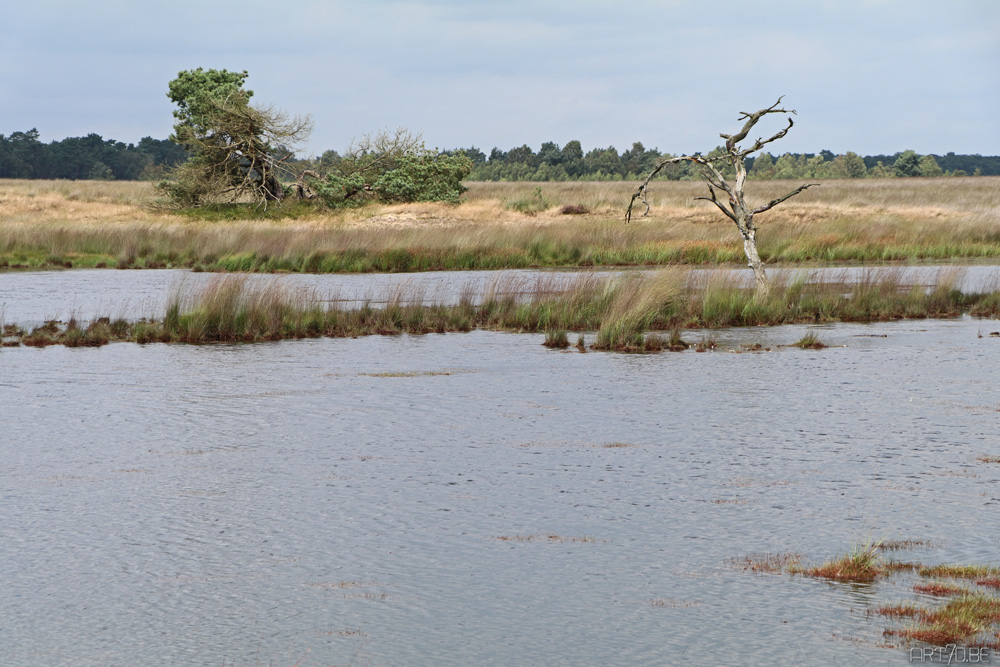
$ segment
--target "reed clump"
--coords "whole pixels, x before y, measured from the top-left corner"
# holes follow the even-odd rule
[[[257,289],[248,286],[248,278],[227,276],[211,282],[191,299],[176,294],[168,304],[161,326],[167,335],[182,342],[245,342],[275,340],[292,337],[302,337],[314,323],[316,314],[304,295],[286,290],[273,284]]]
[[[820,340],[816,334],[810,332],[805,335],[796,342],[791,344],[793,347],[797,347],[801,349],[822,349],[828,346]]]
[[[593,348],[598,350],[637,351],[657,351],[669,345],[660,337],[647,337],[646,332],[652,329],[661,329],[680,320],[683,296],[687,290],[689,281],[686,273],[678,270],[663,270],[652,276],[627,275],[617,282],[609,283],[604,295],[605,303],[604,312]]]
[[[885,572],[880,563],[877,543],[868,543],[854,546],[850,552],[837,558],[828,561],[819,566],[803,569],[799,572],[808,576],[838,581],[865,583],[873,581]]]
[[[612,278],[583,273],[573,277],[499,278],[484,289],[466,289],[456,304],[429,303],[422,294],[401,288],[384,299],[352,308],[324,304],[317,294],[284,288],[275,280],[259,280],[246,276],[221,275],[196,292],[174,294],[161,319],[129,322],[122,319],[98,318],[84,327],[72,320],[68,323],[49,322],[26,331],[26,326],[6,325],[3,337],[5,344],[95,346],[115,341],[204,343],[211,342],[255,342],[321,336],[335,337],[462,332],[477,328],[521,332],[548,333],[547,345],[568,345],[568,332],[596,331],[592,349],[631,352],[689,349],[681,333],[686,329],[845,321],[876,321],[912,317],[948,317],[964,312],[1000,316],[1000,299],[996,292],[965,293],[950,287],[906,287],[896,273],[883,273],[883,280],[866,280],[857,285],[799,280],[775,285],[764,295],[734,284],[730,276],[712,276],[705,282],[676,267],[649,274],[628,274]],[[694,348],[703,351],[715,346],[708,338]],[[581,335],[576,347],[584,347]]]
[[[570,343],[569,342],[567,330],[556,330],[547,332],[543,344],[544,346],[557,349],[564,349],[569,347]]]

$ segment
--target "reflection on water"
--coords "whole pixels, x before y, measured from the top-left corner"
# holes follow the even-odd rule
[[[113,344],[99,349],[0,349],[0,662],[6,665],[173,664],[623,664],[907,664],[905,650],[881,648],[883,621],[865,616],[865,607],[908,595],[891,582],[858,587],[779,575],[753,575],[731,566],[728,559],[757,552],[798,552],[817,562],[871,536],[942,541],[942,547],[904,556],[939,562],[1000,564],[996,522],[1000,498],[1000,466],[976,461],[983,454],[1000,455],[1000,340],[986,335],[1000,325],[967,319],[713,331],[721,351],[634,355],[551,351],[541,345],[542,336],[491,332],[195,346]],[[834,348],[813,352],[778,346],[797,340],[808,329]],[[733,355],[725,351],[757,341],[773,351]]]

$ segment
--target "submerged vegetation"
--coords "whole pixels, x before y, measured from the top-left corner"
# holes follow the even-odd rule
[[[284,288],[276,281],[258,281],[246,276],[219,276],[198,292],[173,295],[161,319],[132,321],[102,317],[83,326],[74,319],[64,325],[53,321],[29,330],[15,323],[3,327],[3,345],[44,345],[97,346],[113,341],[206,343],[270,341],[293,338],[462,332],[478,328],[509,331],[547,333],[547,346],[568,347],[568,331],[597,331],[593,349],[641,352],[688,349],[682,329],[850,321],[866,322],[906,318],[949,317],[964,313],[980,316],[1000,316],[1000,291],[966,294],[955,288],[958,272],[942,272],[934,288],[905,284],[902,272],[891,270],[871,271],[859,282],[810,282],[806,273],[791,281],[776,283],[766,295],[756,294],[729,274],[720,273],[707,278],[681,269],[669,269],[650,274],[627,274],[611,278],[585,273],[569,278],[544,278],[533,280],[499,278],[481,292],[468,288],[454,305],[425,302],[422,295],[398,290],[379,302],[368,302],[353,308],[327,304],[314,293]],[[702,352],[715,346],[710,339],[695,346]],[[808,336],[797,344],[815,347],[818,341]],[[583,349],[582,335],[576,345]]]
[[[909,602],[886,604],[869,609],[869,613],[903,622],[887,629],[884,635],[909,641],[941,646],[960,646],[1000,650],[1000,597],[996,597],[1000,579],[1000,567],[980,565],[948,565],[926,566],[922,564],[883,559],[879,552],[887,549],[880,541],[854,546],[849,553],[814,567],[803,566],[798,554],[751,556],[730,561],[736,566],[755,573],[786,573],[852,584],[867,584],[896,575],[909,573],[919,578],[911,587],[915,593],[932,598],[932,605],[925,605]],[[915,546],[925,541],[913,541]]]

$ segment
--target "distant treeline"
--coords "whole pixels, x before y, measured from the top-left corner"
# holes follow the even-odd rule
[[[638,141],[629,150],[619,153],[615,147],[593,149],[584,153],[579,141],[571,141],[562,147],[552,142],[543,143],[538,153],[526,145],[506,151],[495,148],[487,155],[477,148],[457,149],[447,152],[467,155],[475,164],[468,180],[494,181],[634,180],[644,178],[662,159],[673,155],[646,148]],[[1000,156],[958,155],[952,152],[945,155],[921,155],[909,149],[892,155],[860,156],[852,152],[839,155],[825,149],[817,154],[799,154],[787,153],[779,156],[763,153],[746,161],[751,177],[761,179],[802,179],[928,176],[1000,175]],[[683,180],[700,178],[688,162],[666,166],[659,175],[669,180]],[[722,151],[717,147],[709,156]]]
[[[46,144],[39,141],[39,133],[35,128],[25,132],[15,132],[7,136],[0,134],[0,178],[39,179],[137,180],[161,178],[167,169],[186,161],[188,156],[184,149],[171,141],[145,137],[136,145],[103,138],[94,132],[84,137],[68,138]]]
[[[0,178],[43,179],[136,180],[161,178],[168,169],[187,160],[188,155],[183,148],[170,141],[145,137],[136,144],[127,144],[94,134],[45,143],[39,142],[37,129],[0,136]],[[525,145],[505,151],[494,147],[488,155],[474,147],[442,151],[447,154],[468,156],[474,163],[468,181],[564,181],[571,180],[604,181],[643,179],[662,158],[672,156],[655,149],[646,149],[640,141],[621,154],[615,147],[593,149],[585,153],[579,141],[574,140],[561,147],[555,142],[544,142],[537,152]],[[839,155],[826,150],[816,154],[784,154],[779,156],[763,153],[746,161],[751,177],[761,179],[804,179],[927,176],[1000,175],[1000,156],[960,155],[950,152],[945,155],[921,155],[909,149],[892,155],[860,156],[852,152]],[[660,175],[667,180],[698,179],[688,162],[663,168]],[[303,169],[337,163],[341,157],[334,151],[326,151],[321,157],[296,161]]]

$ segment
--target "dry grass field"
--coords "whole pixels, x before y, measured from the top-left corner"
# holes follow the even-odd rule
[[[459,206],[430,203],[370,206],[338,212],[298,207],[292,216],[247,214],[245,219],[203,219],[157,207],[153,185],[141,182],[43,181],[0,180],[0,268],[79,267],[155,268],[173,266],[220,270],[283,271],[401,271],[546,266],[743,264],[742,249],[735,228],[709,203],[693,199],[708,192],[702,182],[654,182],[649,191],[650,215],[624,225],[624,211],[636,184],[627,182],[507,183],[472,183]],[[1000,258],[1000,177],[827,180],[758,218],[761,256],[771,264],[971,260]],[[765,181],[748,183],[750,197],[763,203],[796,187],[798,182]]]

